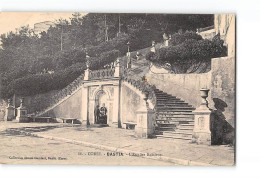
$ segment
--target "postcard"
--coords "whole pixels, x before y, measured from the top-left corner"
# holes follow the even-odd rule
[[[236,77],[235,14],[165,14],[129,13],[27,12],[0,12],[0,164],[7,164],[106,165],[119,165],[194,166],[235,166],[236,124]]]

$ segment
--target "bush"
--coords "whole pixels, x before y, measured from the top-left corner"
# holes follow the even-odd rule
[[[16,94],[22,96],[32,95],[47,92],[52,90],[56,90],[61,89],[68,85],[69,84],[74,80],[81,74],[82,74],[85,68],[85,63],[77,63],[63,70],[56,71],[55,73],[51,74],[33,74],[14,80],[7,86],[3,89],[3,94],[5,94],[4,98],[8,98],[14,94]]]
[[[73,49],[75,50],[61,51],[55,54],[52,63],[57,66],[55,66],[55,69],[63,69],[68,67],[76,63],[81,63],[86,61],[85,58],[85,52],[83,50],[79,50]]]
[[[174,43],[178,41],[180,42],[183,41],[183,42],[177,45],[172,45],[158,49],[155,54],[151,52],[146,55],[146,58],[156,64],[160,65],[171,64],[171,70],[175,73],[187,73],[189,69],[189,73],[195,72],[203,63],[210,63],[211,59],[214,58],[224,56],[226,55],[226,47],[223,46],[223,42],[218,35],[214,37],[212,41],[205,39],[201,39],[195,35],[188,35],[183,34],[183,37],[177,35],[175,36],[179,38],[175,38]],[[190,39],[187,38],[190,37]]]
[[[121,53],[117,50],[112,50],[110,51],[109,51],[101,53],[99,57],[90,57],[89,62],[90,60],[90,69],[92,70],[96,70],[101,69],[106,67],[104,66],[108,66],[113,62],[114,62],[119,55]]]
[[[169,41],[169,45],[172,46],[178,45],[186,41],[187,40],[192,40],[190,39],[197,40],[202,40],[202,37],[198,34],[194,32],[190,31],[186,31],[185,33],[176,33],[172,35],[171,34],[171,39]]]

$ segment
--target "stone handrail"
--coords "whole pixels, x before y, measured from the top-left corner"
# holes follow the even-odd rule
[[[199,27],[198,32],[203,32],[209,30],[214,29],[214,25],[211,26],[209,26],[204,28],[200,28]]]
[[[131,76],[128,76],[127,73],[128,69],[125,69],[124,71],[124,75],[122,75],[121,80],[125,81],[132,85],[140,91],[145,94],[146,93],[148,94],[148,98],[152,103],[155,107],[156,105],[156,95],[154,90],[157,88],[153,85],[148,84],[150,83],[144,81],[131,78]]]
[[[111,68],[107,69],[103,69],[91,71],[90,70],[89,79],[93,80],[94,79],[105,79],[114,77],[115,70],[114,68]]]
[[[45,105],[48,106],[41,111],[36,113],[36,117],[44,114],[54,107],[57,103],[61,101],[65,98],[70,95],[80,87],[82,83],[83,77],[84,79],[84,74],[81,74],[80,76],[71,83],[61,90],[58,91],[53,95],[51,97],[47,102],[49,104]]]

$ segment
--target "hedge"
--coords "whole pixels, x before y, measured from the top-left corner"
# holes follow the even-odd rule
[[[4,98],[8,98],[14,94],[21,95],[21,96],[34,95],[36,94],[48,92],[48,91],[61,89],[68,85],[69,84],[74,80],[81,74],[82,74],[85,68],[85,63],[77,63],[65,69],[57,71],[52,74],[47,73],[45,74],[32,74],[12,81],[8,86],[4,87],[3,92],[5,94]]]

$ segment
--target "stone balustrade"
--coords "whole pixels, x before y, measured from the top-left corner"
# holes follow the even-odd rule
[[[200,28],[199,27],[198,32],[203,32],[209,30],[214,29],[214,25],[211,26],[209,26],[204,28]]]
[[[148,94],[148,98],[152,103],[155,107],[156,103],[156,96],[154,91],[155,87],[156,86],[151,85],[148,83],[141,80],[132,79],[131,77],[128,77],[124,75],[121,79],[124,81],[125,81],[132,85],[136,88],[143,93],[147,93]]]
[[[36,116],[39,116],[43,114],[48,111],[48,109],[52,108],[52,106],[53,106],[63,99],[69,95],[70,95],[81,86],[83,78],[84,78],[84,74],[81,74],[80,76],[71,83],[61,90],[57,91],[53,96],[46,101],[46,108],[45,108],[41,111],[36,114]]]
[[[89,73],[89,80],[104,79],[113,78],[115,73],[115,69],[114,68],[111,68],[107,69],[103,69],[91,71]]]

